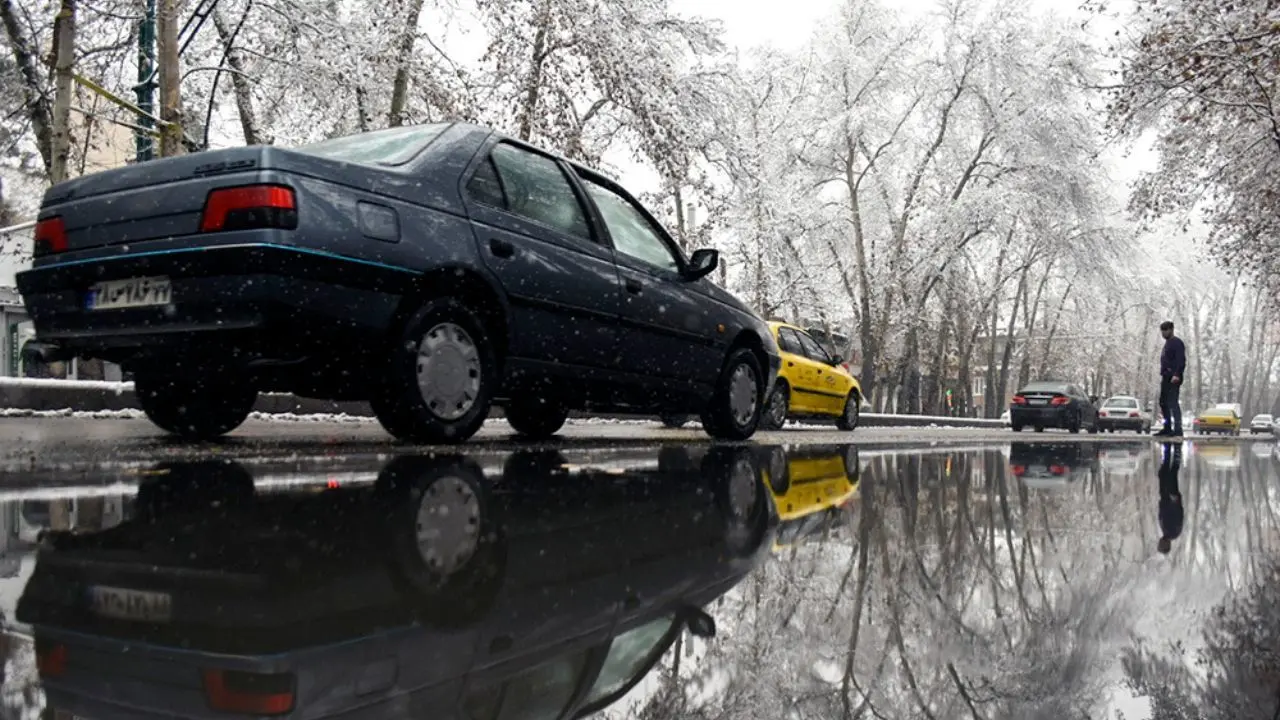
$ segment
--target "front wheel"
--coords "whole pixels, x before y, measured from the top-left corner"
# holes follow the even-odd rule
[[[568,415],[568,410],[563,404],[545,399],[546,398],[532,398],[510,401],[505,408],[505,416],[508,422],[518,434],[534,439],[544,439],[552,436],[563,427]]]
[[[384,379],[371,400],[375,414],[385,429],[400,439],[417,442],[457,443],[465,441],[477,431],[487,417],[496,381],[497,358],[484,326],[473,311],[452,298],[439,298],[427,302],[409,318],[392,348]]]
[[[760,365],[753,352],[746,348],[738,348],[729,354],[709,405],[702,415],[703,428],[714,438],[732,440],[745,440],[755,432],[762,410],[760,399],[762,383]]]
[[[856,429],[860,420],[860,405],[861,399],[857,391],[851,391],[847,396],[843,412],[837,423],[838,428],[845,431],[852,431]]]
[[[1012,425],[1011,428],[1013,432],[1018,433],[1022,432],[1023,428],[1023,425],[1017,424],[1019,425]]]
[[[135,375],[135,394],[143,411],[152,422],[163,430],[186,439],[203,440],[215,438],[230,432],[243,423],[251,411],[257,398],[257,392],[248,381],[233,374],[208,369],[188,368],[183,373],[181,364],[176,364],[172,370],[151,369],[139,370]]]
[[[774,388],[760,421],[760,429],[777,430],[784,426],[789,406],[789,391],[787,385],[780,380]]]

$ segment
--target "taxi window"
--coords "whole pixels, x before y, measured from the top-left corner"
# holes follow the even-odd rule
[[[800,341],[796,332],[788,328],[779,328],[779,345],[782,351],[799,355],[803,354],[803,350]]]
[[[802,345],[804,352],[803,354],[814,361],[826,363],[830,361],[830,357],[827,353],[817,342],[807,335],[802,333],[797,333]]]

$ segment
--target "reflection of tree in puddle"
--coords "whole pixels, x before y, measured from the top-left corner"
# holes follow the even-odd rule
[[[1207,474],[1199,463],[1187,461],[1181,479],[1187,526],[1168,556],[1157,555],[1159,497],[1155,449],[1143,447],[1140,474],[1114,477],[1094,463],[1081,481],[1051,489],[1031,489],[1013,478],[999,453],[875,458],[863,473],[859,509],[841,534],[827,541],[795,547],[755,574],[724,602],[722,633],[705,658],[653,695],[643,717],[754,718],[878,717],[882,718],[1023,717],[1076,718],[1110,716],[1122,705],[1145,705],[1125,692],[1125,669],[1150,668],[1135,694],[1177,695],[1160,685],[1162,676],[1196,698],[1214,688],[1244,704],[1259,702],[1239,677],[1263,672],[1243,659],[1211,685],[1191,683],[1186,668],[1177,677],[1156,669],[1175,666],[1144,649],[1200,631],[1205,612],[1245,578],[1266,577],[1273,598],[1280,589],[1280,573],[1256,574],[1259,552],[1280,537],[1270,460],[1247,459],[1237,475]],[[1240,654],[1246,628],[1261,646],[1280,650],[1280,618],[1252,605],[1239,622],[1205,640],[1207,651]],[[1263,664],[1280,681],[1280,659],[1253,652]],[[1117,660],[1137,637],[1147,638],[1122,666]],[[1252,717],[1222,712],[1212,717]]]

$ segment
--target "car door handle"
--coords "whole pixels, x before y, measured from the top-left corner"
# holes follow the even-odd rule
[[[790,367],[794,367],[794,362],[790,361],[788,361],[787,366]]]
[[[513,256],[515,252],[515,248],[512,243],[501,239],[494,238],[489,241],[489,246],[492,254],[499,258],[509,258]]]
[[[625,286],[627,291],[633,294],[640,294],[642,290],[642,284],[635,280],[629,279],[625,281]]]

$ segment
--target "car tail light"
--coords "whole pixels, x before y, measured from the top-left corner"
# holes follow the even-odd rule
[[[55,216],[38,221],[35,227],[34,238],[33,256],[38,257],[58,253],[65,252],[69,246],[63,219]]]
[[[37,639],[35,645],[38,672],[43,677],[58,677],[65,674],[67,662],[67,648],[63,644],[49,642],[43,639]]]
[[[289,187],[273,185],[253,185],[218,189],[211,192],[207,198],[201,221],[201,232],[208,232],[268,228],[293,229],[297,227],[297,211],[294,191]]]
[[[1051,405],[1056,406],[1066,405],[1070,402],[1069,398],[1061,396],[1056,396],[1051,401]]]
[[[1065,466],[1056,464],[1050,466],[1049,469],[1050,472],[1055,475],[1063,475],[1067,473],[1069,469]]]
[[[1140,414],[1137,412],[1131,412],[1129,415],[1130,418],[1139,418]]]
[[[1023,405],[1027,404],[1027,400],[1024,396],[1020,395],[1015,395],[1010,402],[1014,405]]]
[[[294,676],[285,672],[269,674],[226,670],[205,670],[204,675],[204,688],[209,705],[218,711],[255,715],[278,715],[290,712],[294,704]]]
[[[1025,466],[1019,465],[1011,465],[1011,472],[1016,476],[1020,476],[1025,474],[1026,470]]]

